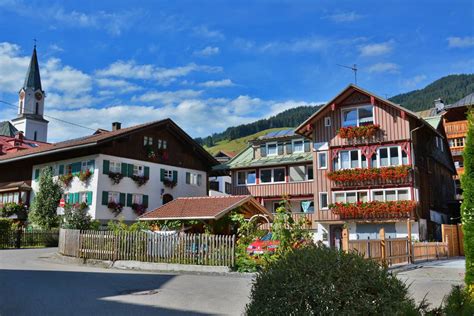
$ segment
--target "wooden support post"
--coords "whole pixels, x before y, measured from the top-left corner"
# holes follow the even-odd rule
[[[409,218],[407,221],[407,230],[408,246],[407,244],[408,250],[408,263],[413,263],[413,259],[412,244],[412,228],[411,221]]]
[[[385,235],[385,231],[383,226],[381,229],[380,227],[379,235],[381,250],[381,261],[383,265],[386,265],[386,248]]]
[[[349,229],[346,227],[344,227],[342,231],[342,250],[346,252],[350,251],[349,250]]]

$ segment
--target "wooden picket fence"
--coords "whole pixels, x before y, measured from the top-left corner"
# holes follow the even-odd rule
[[[184,234],[168,234],[148,232],[123,232],[101,231],[84,231],[65,229],[60,229],[59,252],[64,255],[84,258],[116,261],[117,260],[133,260],[147,262],[189,264],[220,266],[233,266],[235,262],[235,235]]]
[[[433,260],[441,259],[445,259],[449,257],[448,246],[448,242],[414,242],[413,245],[413,257],[414,261]]]
[[[46,247],[56,247],[58,244],[59,230],[38,230],[16,229],[14,230],[0,230],[0,249],[19,248]]]

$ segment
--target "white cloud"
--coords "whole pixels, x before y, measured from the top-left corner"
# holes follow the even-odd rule
[[[216,30],[212,30],[207,27],[208,26],[200,25],[202,26],[197,26],[193,28],[193,34],[199,37],[202,37],[210,39],[221,40],[225,39],[225,38],[224,34],[220,31]]]
[[[234,45],[243,50],[255,52],[266,53],[266,52],[279,53],[289,52],[293,53],[314,52],[319,52],[325,50],[330,44],[328,40],[321,38],[313,36],[314,37],[302,38],[289,41],[274,41],[268,42],[261,44],[256,44],[255,42],[243,39],[237,39],[234,41]]]
[[[198,97],[203,93],[199,90],[193,90],[187,89],[189,90],[165,91],[154,91],[148,92],[138,97],[133,97],[131,101],[151,102],[155,101],[159,101],[166,104],[175,104],[184,100],[189,99],[194,99]]]
[[[334,22],[339,23],[353,22],[358,20],[362,18],[363,16],[353,11],[351,12],[345,12],[332,14],[324,17],[326,19],[328,19]]]
[[[448,46],[451,48],[464,48],[474,46],[474,37],[472,36],[468,36],[464,37],[451,37],[447,38],[448,42]]]
[[[207,46],[201,50],[195,51],[194,50],[193,55],[204,57],[206,57],[214,55],[219,54],[220,50],[219,47]]]
[[[417,75],[411,78],[406,79],[402,81],[402,83],[405,87],[413,89],[417,87],[418,87],[418,85],[427,79],[427,76],[423,74],[419,75]]]
[[[380,43],[376,43],[364,45],[359,47],[360,53],[361,56],[366,57],[385,55],[389,53],[393,50],[393,44],[394,44],[393,40],[391,40],[386,42]]]
[[[22,86],[26,73],[30,58],[26,56],[20,56],[20,48],[18,45],[6,42],[2,42],[4,43],[0,43],[0,92],[17,92]]]
[[[107,67],[107,68],[96,71],[96,74],[101,77],[118,77],[130,79],[155,80],[160,84],[166,85],[176,80],[177,78],[186,76],[192,72],[204,72],[209,73],[222,71],[222,67],[215,67],[195,64],[194,62],[186,65],[173,68],[162,68],[149,64],[140,65],[133,61],[117,61]]]
[[[377,63],[372,65],[367,69],[369,73],[398,73],[399,71],[399,67],[397,64],[393,63],[387,63],[389,62],[385,63]]]
[[[224,79],[220,80],[212,80],[200,83],[199,82],[199,86],[211,88],[226,87],[234,86],[235,84],[229,79]]]
[[[58,58],[51,58],[43,65],[41,70],[43,89],[47,91],[57,91],[74,95],[84,94],[92,90],[92,78],[88,75],[70,66],[63,66]]]
[[[101,78],[97,78],[95,81],[99,87],[104,88],[115,89],[113,90],[117,93],[127,93],[142,90],[143,88],[137,85],[122,79]]]

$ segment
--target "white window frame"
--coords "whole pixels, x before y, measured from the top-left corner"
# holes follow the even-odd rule
[[[253,170],[247,170],[237,171],[236,174],[236,185],[239,186],[256,185],[257,181],[257,173],[255,169],[251,169]],[[248,178],[248,173],[252,173],[251,172],[255,173],[255,182],[253,183],[249,183],[247,182]],[[245,175],[245,183],[243,184],[239,184],[239,173],[244,173]]]
[[[278,143],[276,142],[272,142],[264,144],[266,145],[266,155],[269,156],[277,156],[278,154]],[[269,150],[269,146],[272,146],[270,145],[275,145],[275,152],[274,154],[270,154]]]
[[[408,199],[402,201],[408,201],[412,200],[412,193],[410,189],[410,187],[401,187],[399,188],[394,188],[376,189],[372,189],[370,193],[370,201],[375,201],[374,196],[375,193],[378,192],[383,192],[383,200],[385,203],[386,199],[386,191],[396,191],[396,201],[400,201],[399,198],[399,191],[404,190],[408,191]]]
[[[142,165],[133,165],[133,175],[138,176],[144,176],[144,166]]]
[[[326,127],[330,127],[331,125],[331,118],[330,116],[326,116],[325,118],[324,116],[324,126]]]
[[[167,180],[172,181],[173,179],[173,170],[164,169],[164,178]]]
[[[318,169],[327,169],[328,167],[328,152],[326,151],[320,151],[318,152],[317,153]],[[326,156],[325,161],[325,166],[322,166],[321,163],[320,155],[324,155]]]
[[[120,192],[110,191],[108,193],[108,203],[112,202],[119,203],[120,203]]]
[[[292,140],[292,153],[304,153],[305,148],[304,139],[294,139],[296,140]],[[296,151],[295,148],[295,143],[297,142],[301,142],[301,149],[300,151]]]
[[[362,192],[368,193],[367,194],[367,201],[371,201],[371,197],[370,190],[352,190],[348,191],[334,191],[332,195],[332,202],[333,200],[336,204],[336,200],[335,195],[338,193],[344,193],[344,202],[342,203],[348,203],[347,200],[347,193],[356,193],[356,197],[357,197],[357,193]]]
[[[339,170],[352,169],[362,168],[362,154],[360,149],[351,149],[347,150],[340,150],[338,153],[337,160],[338,158],[337,164],[337,168],[335,168],[335,170]],[[342,168],[342,164],[341,153],[344,152],[349,152],[349,159],[350,157],[350,152],[352,152],[353,151],[357,151],[358,153],[358,166],[354,168],[353,167],[347,168]],[[368,163],[367,160],[366,158],[366,163]],[[348,161],[351,162],[351,160]]]
[[[109,172],[120,173],[121,173],[121,162],[110,161],[109,166]]]
[[[328,210],[329,208],[329,196],[328,192],[319,192],[319,196],[318,205],[320,210]],[[322,207],[322,195],[326,195],[326,203],[327,203],[326,207]]]
[[[263,184],[280,183],[285,183],[286,181],[287,171],[285,167],[276,167],[274,168],[268,168],[260,169],[259,172],[259,179],[260,179],[259,183]],[[274,181],[274,170],[276,169],[284,169],[284,180],[282,181]],[[271,170],[271,181],[269,182],[262,182],[261,179],[261,172],[266,170]]]
[[[306,165],[306,178],[305,176],[306,181],[313,181],[314,179],[314,169],[312,164],[308,165]],[[309,173],[310,175],[309,168],[313,168],[313,179],[309,179]]]
[[[389,165],[383,167],[399,166],[403,165],[403,159],[402,154],[403,150],[402,150],[401,146],[395,145],[397,146],[382,146],[377,149],[376,156],[377,169],[381,167],[380,162],[381,157],[380,156],[380,149],[384,149],[386,148],[387,150]],[[394,148],[397,147],[398,149],[399,164],[393,165],[392,166],[391,161],[390,148]],[[407,162],[408,160],[408,154],[407,156]]]
[[[356,106],[344,108],[341,109],[341,127],[350,127],[348,126],[344,126],[344,113],[345,111],[349,111],[355,109],[357,109],[357,121],[356,125],[357,127],[360,126],[359,111],[360,108],[367,107],[372,107],[372,124],[376,124],[375,117],[375,113],[374,109],[375,107],[371,104],[364,104]]]

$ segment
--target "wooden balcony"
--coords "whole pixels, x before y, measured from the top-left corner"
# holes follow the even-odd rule
[[[278,183],[268,184],[262,184],[242,186],[237,186],[233,185],[232,190],[232,195],[251,195],[255,197],[280,197],[284,195],[296,196],[309,195],[313,195],[313,181],[303,181],[301,182]]]
[[[469,121],[465,120],[464,121],[446,122],[445,125],[445,130],[448,138],[463,137],[467,134],[468,128],[468,122]]]

